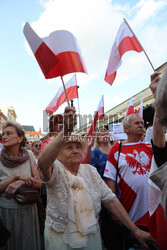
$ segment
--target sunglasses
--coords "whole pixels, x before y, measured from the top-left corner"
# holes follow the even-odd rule
[[[37,147],[41,148],[41,144],[36,144],[34,145],[37,149]]]

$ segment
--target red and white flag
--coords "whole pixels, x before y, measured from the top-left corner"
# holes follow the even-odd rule
[[[24,27],[23,32],[40,67],[46,79],[52,78],[65,75],[69,73],[82,72],[86,73],[86,68],[83,61],[77,42],[73,34],[68,31],[64,30],[60,30],[52,32],[49,36],[44,38],[40,38],[34,31],[27,22]]]
[[[89,130],[87,136],[92,136],[92,133],[95,131],[97,120],[101,120],[104,119],[104,96],[102,95],[100,102],[95,113],[95,115],[93,121]]]
[[[120,27],[117,34],[115,41],[111,50],[110,56],[107,68],[106,74],[104,80],[111,85],[112,85],[113,81],[115,80],[116,74],[117,69],[120,67],[121,63],[121,59],[124,53],[129,52],[127,51],[133,50],[137,52],[142,52],[142,48],[132,32],[129,28],[126,22],[123,22]]]
[[[161,193],[162,193],[160,189],[151,179],[152,178],[148,178],[148,184],[149,182],[148,191],[148,196],[149,212],[150,218],[149,227],[149,231],[156,241],[157,245],[161,248],[158,249],[166,249],[167,243],[166,234],[167,236],[167,220],[166,220],[164,211],[161,205]],[[152,159],[151,167],[149,173],[149,177],[151,176],[153,172],[157,171],[158,167],[155,161],[154,156]]]
[[[134,113],[134,110],[133,99],[131,98],[129,103],[126,115],[127,116]]]
[[[66,97],[63,86],[58,91],[56,95],[45,109],[48,115],[49,116],[57,110],[60,106],[61,105],[65,102],[66,102]],[[78,88],[77,84],[76,75],[75,75],[65,84],[66,90],[69,100],[71,100],[75,98],[78,98]]]
[[[139,110],[138,108],[137,114],[139,114],[142,119],[143,117],[143,98],[140,103]]]

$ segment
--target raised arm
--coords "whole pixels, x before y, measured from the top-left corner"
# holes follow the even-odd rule
[[[90,164],[91,166],[92,162],[91,151],[92,153],[91,148],[93,146],[94,142],[94,134],[92,137],[88,137],[87,139],[88,145],[85,151],[84,158],[83,156],[82,163],[85,164]]]
[[[42,179],[42,180],[46,181],[50,180],[52,174],[53,168],[53,164],[57,157],[59,152],[65,141],[66,137],[68,137],[71,133],[73,131],[74,127],[76,124],[76,112],[75,107],[66,107],[64,113],[64,124],[63,131],[58,134],[56,138],[53,139],[51,143],[47,145],[47,146],[42,153],[38,160],[38,165],[40,169],[40,175]]]
[[[153,139],[153,144],[158,147],[161,148],[165,147],[165,127],[164,127],[159,123],[159,119],[157,111],[155,110],[153,126],[153,134],[152,141]],[[156,72],[155,73],[151,75],[151,81],[150,86],[149,86],[153,94],[155,99],[156,99],[156,95],[157,89],[160,79],[160,73]]]

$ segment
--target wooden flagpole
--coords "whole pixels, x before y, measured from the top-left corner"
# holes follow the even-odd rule
[[[69,108],[70,106],[70,105],[68,97],[65,86],[64,81],[62,75],[61,78],[64,90],[66,97]]]
[[[134,36],[138,42],[142,49],[150,64],[154,72],[155,72],[155,68],[154,68],[152,63],[147,54],[143,47],[136,36],[128,23],[124,17],[124,20],[127,25]]]
[[[78,99],[77,97],[78,101],[78,106],[79,120],[79,127],[81,127],[81,122],[80,111],[79,98],[79,92],[78,94]],[[77,80],[76,75],[75,73],[76,82],[77,84]],[[79,87],[76,83],[78,90],[79,88]]]

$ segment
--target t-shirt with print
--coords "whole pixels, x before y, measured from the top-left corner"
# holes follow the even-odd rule
[[[147,227],[149,222],[148,205],[148,176],[150,168],[151,163],[152,155],[153,154],[151,144],[149,143],[139,141],[139,142],[123,144],[121,149],[118,168],[119,172],[117,180],[118,184],[119,191],[121,196],[121,201],[123,205],[129,214],[132,220],[138,225]],[[115,181],[116,181],[116,173],[118,154],[119,142],[115,142],[110,151],[108,159],[106,165],[104,176]]]

